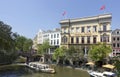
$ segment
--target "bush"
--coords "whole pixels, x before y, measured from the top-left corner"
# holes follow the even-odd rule
[[[24,57],[20,56],[15,62],[16,63],[25,63],[27,59]]]

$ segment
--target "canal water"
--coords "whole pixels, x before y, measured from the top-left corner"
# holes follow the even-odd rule
[[[0,77],[90,77],[88,73],[87,72],[76,69],[65,67],[58,66],[54,66],[54,67],[56,71],[56,73],[54,74],[43,73],[34,71],[24,66],[11,66],[13,67],[9,66],[10,67],[6,66],[8,67],[0,68]]]

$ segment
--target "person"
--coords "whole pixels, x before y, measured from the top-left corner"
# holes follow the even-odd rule
[[[26,64],[29,64],[29,57],[27,57]]]

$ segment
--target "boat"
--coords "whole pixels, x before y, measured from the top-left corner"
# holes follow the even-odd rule
[[[93,71],[88,71],[88,72],[90,76],[91,77],[103,77],[103,74],[99,72]]]
[[[111,72],[104,71],[103,73],[94,71],[88,71],[88,72],[90,76],[91,77],[117,77],[115,73]]]
[[[104,72],[103,73],[103,77],[117,77],[117,75],[115,73],[106,71]]]
[[[55,73],[55,69],[49,67],[51,66],[47,64],[43,64],[38,62],[32,62],[30,63],[29,63],[28,67],[32,68],[30,69],[34,69],[34,70],[43,72],[48,73],[53,73],[51,74]]]

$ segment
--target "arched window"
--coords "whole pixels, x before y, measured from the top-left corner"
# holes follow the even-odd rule
[[[67,43],[67,37],[65,36],[62,37],[62,42],[65,43]]]

